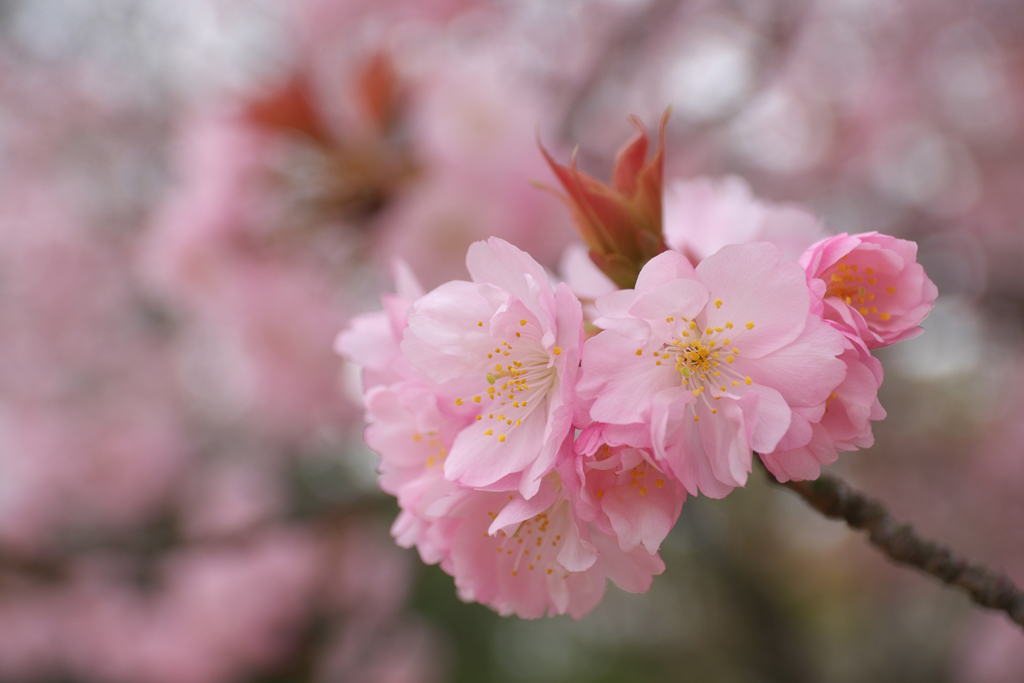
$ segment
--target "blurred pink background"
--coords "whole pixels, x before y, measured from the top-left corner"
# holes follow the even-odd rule
[[[610,589],[601,607],[582,620],[519,621],[457,600],[451,578],[394,544],[387,531],[398,507],[375,487],[374,457],[362,443],[357,374],[332,352],[332,340],[353,314],[377,308],[398,255],[428,288],[463,275],[467,244],[494,235],[510,240],[554,272],[574,236],[565,206],[535,184],[553,184],[536,139],[563,161],[578,143],[580,166],[603,179],[636,114],[652,128],[669,104],[665,181],[739,175],[764,199],[802,204],[835,232],[881,231],[920,243],[920,258],[941,294],[923,335],[880,353],[886,373],[874,448],[844,455],[834,469],[926,535],[1024,580],[1024,274],[1024,6],[1016,0],[386,0],[10,1],[0,6],[0,682],[196,683],[297,681],[399,683],[510,681],[768,681],[1009,683],[1024,680],[1024,635],[1002,615],[983,612],[932,579],[892,565],[858,536],[758,477],[726,500],[690,499],[661,552],[668,567],[645,596]]]

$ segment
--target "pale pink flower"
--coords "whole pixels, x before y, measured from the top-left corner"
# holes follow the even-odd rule
[[[436,503],[431,511],[437,519],[436,524],[448,523],[446,532],[451,538],[449,555],[440,566],[453,576],[461,598],[489,605],[502,614],[514,614],[527,619],[566,613],[577,620],[593,609],[603,597],[607,577],[628,592],[645,592],[649,587],[653,576],[665,570],[661,558],[639,546],[630,552],[622,551],[616,538],[602,532],[597,526],[577,520],[558,474],[552,473],[544,478],[535,496],[528,500],[519,493],[511,494],[464,489]],[[571,478],[572,459],[563,461]]]
[[[921,265],[916,262],[917,243],[873,232],[854,235],[844,233],[821,241],[811,246],[800,259],[809,277],[820,279],[825,283],[825,317],[839,323],[862,338],[869,349],[886,346],[918,335],[923,331],[918,325],[928,314],[933,306],[938,292]]]
[[[542,477],[553,469],[560,444],[572,428],[575,383],[583,331],[581,305],[563,283],[553,288],[544,270],[527,254],[498,238],[472,244],[466,259],[472,282],[452,281],[430,292],[413,305],[401,349],[415,369],[434,383],[462,390],[453,400],[454,405],[470,404],[477,419],[456,436],[444,465],[445,477],[469,487],[520,491],[529,498],[537,492]]]
[[[421,382],[407,381],[371,389],[364,398],[368,426],[364,435],[367,445],[380,455],[379,484],[382,490],[397,497],[401,511],[392,528],[392,534],[401,547],[417,547],[424,562],[435,563],[441,560],[446,550],[444,544],[435,544],[429,536],[429,528],[425,521],[427,508],[434,502],[458,489],[458,485],[444,478],[444,463],[458,433],[474,421],[474,411],[467,406],[458,407],[450,397],[440,400],[438,395]]]
[[[666,244],[683,253],[696,263],[727,245],[761,241],[770,242],[781,248],[786,259],[797,259],[808,247],[828,234],[817,217],[797,205],[769,203],[756,198],[745,180],[736,176],[730,176],[719,179],[701,178],[687,181],[676,180],[667,184],[664,193],[664,231]]]
[[[763,462],[779,481],[816,479],[820,474],[820,465],[834,463],[838,456],[837,451],[848,451],[870,447],[874,442],[870,421],[883,419],[886,414],[876,395],[883,378],[883,370],[880,362],[872,356],[862,340],[830,322],[843,334],[847,347],[839,357],[846,365],[846,375],[825,401],[825,409],[818,421],[811,423],[812,435],[810,441],[794,449],[785,442],[793,439],[784,439],[773,453],[759,453]]]
[[[622,552],[630,552],[640,545],[651,554],[655,553],[677,520],[686,497],[686,491],[678,481],[664,472],[649,448],[639,448],[635,445],[649,439],[649,434],[634,427],[621,428],[617,426],[595,423],[581,432],[574,445],[575,486],[570,493],[576,513],[582,520],[595,523],[599,531],[617,538]]]
[[[642,270],[635,289],[612,293],[597,300],[602,317],[595,322],[606,330],[586,342],[578,391],[593,421],[619,425],[640,425],[649,430],[651,447],[658,460],[680,480],[689,493],[721,498],[745,482],[751,467],[751,449],[770,453],[787,437],[795,447],[809,442],[815,415],[823,414],[826,400],[845,375],[845,364],[838,358],[844,347],[842,335],[814,314],[805,274],[795,262],[782,260],[782,250],[766,242],[726,247],[701,262],[695,270],[679,252],[667,251],[651,260]]]

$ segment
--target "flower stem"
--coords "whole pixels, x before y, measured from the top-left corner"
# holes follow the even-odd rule
[[[1018,625],[1024,626],[1024,593],[1003,573],[959,557],[942,544],[921,538],[910,525],[899,523],[880,501],[868,497],[834,475],[822,473],[818,480],[778,482],[772,474],[765,470],[770,480],[797,493],[812,507],[827,517],[844,520],[851,528],[868,532],[869,541],[896,562],[914,567],[934,576],[946,583],[964,589],[975,603],[984,607],[1003,611]]]

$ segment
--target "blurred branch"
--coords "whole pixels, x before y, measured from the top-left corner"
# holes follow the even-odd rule
[[[868,531],[869,541],[896,562],[918,568],[948,584],[964,589],[975,603],[981,606],[1006,612],[1014,622],[1024,627],[1024,593],[1004,574],[961,558],[941,544],[921,538],[910,525],[899,523],[880,501],[868,497],[835,476],[823,473],[817,480],[780,482],[769,472],[765,470],[772,481],[797,493],[812,507],[827,517],[844,520],[851,528]]]

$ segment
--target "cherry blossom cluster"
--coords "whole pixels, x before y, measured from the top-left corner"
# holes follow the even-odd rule
[[[883,370],[870,351],[918,334],[938,292],[916,260],[916,244],[877,233],[824,237],[793,258],[791,245],[824,230],[806,211],[757,202],[740,181],[678,183],[670,194],[666,225],[661,227],[661,195],[657,195],[657,228],[670,244],[639,268],[633,288],[614,285],[629,269],[615,264],[608,278],[594,266],[610,259],[576,260],[558,283],[529,255],[497,237],[471,245],[467,257],[469,281],[451,281],[425,294],[406,267],[397,267],[397,293],[384,296],[384,311],[358,316],[338,338],[336,349],[362,368],[367,444],[380,455],[380,487],[398,499],[401,512],[392,529],[396,540],[452,575],[461,596],[525,618],[566,613],[578,619],[599,604],[608,578],[626,591],[643,592],[665,567],[657,551],[678,518],[687,494],[721,498],[745,484],[756,454],[780,481],[814,478],[842,452],[873,445],[871,423],[886,416],[877,398]],[[647,202],[624,181],[617,189],[579,184],[581,172],[563,168],[577,217],[601,228],[602,210],[586,203],[600,192],[606,215],[629,216],[633,201]],[[714,229],[723,244],[705,257],[698,246],[702,229]],[[631,171],[660,177],[660,168],[642,167],[643,150]]]

